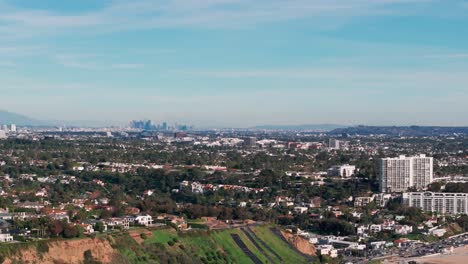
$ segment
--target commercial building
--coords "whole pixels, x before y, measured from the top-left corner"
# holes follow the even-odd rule
[[[422,155],[411,157],[400,156],[396,158],[384,158],[379,161],[379,174],[380,192],[406,192],[410,187],[414,187],[419,190],[424,189],[433,181],[433,157],[427,157],[422,154]]]
[[[447,193],[425,192],[410,192],[403,194],[403,202],[407,205],[413,207],[419,208],[427,212],[433,212],[443,214],[467,214],[468,210],[468,193]]]
[[[348,177],[353,176],[356,170],[356,167],[352,165],[346,164],[344,165],[340,165],[334,166],[327,170],[327,174],[328,176],[337,177]]]
[[[247,146],[256,146],[257,140],[257,138],[255,137],[246,137],[244,140],[244,144]]]
[[[334,139],[335,138],[331,138],[330,137],[329,142],[328,146],[330,150],[331,149],[337,150],[340,149],[340,140]]]

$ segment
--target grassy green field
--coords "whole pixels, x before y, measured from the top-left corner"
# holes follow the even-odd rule
[[[165,244],[169,242],[175,240],[173,239],[178,237],[178,236],[176,232],[172,230],[157,230],[153,232],[153,236],[145,240],[145,244],[151,244],[160,243]]]
[[[127,259],[129,263],[141,263],[145,262],[152,263],[217,263],[254,263],[250,257],[236,244],[232,237],[233,234],[238,236],[247,247],[250,252],[263,263],[297,263],[308,263],[307,259],[292,249],[269,229],[272,226],[258,226],[251,229],[250,238],[243,232],[239,229],[231,229],[219,231],[199,231],[188,233],[179,233],[172,229],[158,230],[153,231],[153,236],[145,240],[144,244],[137,250],[132,244],[131,250],[124,246],[120,245],[121,253]],[[253,239],[255,243],[250,240]]]
[[[272,233],[270,229],[271,226],[257,226],[259,227],[252,228],[252,230],[258,238],[264,241],[274,251],[284,259],[291,263],[304,263],[304,258],[288,247],[285,242]]]

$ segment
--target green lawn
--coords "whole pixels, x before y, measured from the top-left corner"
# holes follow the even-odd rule
[[[153,231],[153,236],[145,241],[145,244],[151,244],[160,243],[165,244],[168,242],[173,240],[173,239],[178,237],[177,233],[174,232],[176,231],[168,230],[155,230],[157,231]]]
[[[247,246],[251,252],[257,256],[263,263],[281,263],[285,261],[289,263],[307,263],[304,257],[288,247],[286,243],[270,231],[270,226],[261,226],[251,228],[257,237],[253,236],[254,239],[263,250],[263,252],[257,248],[245,234],[239,229],[233,229],[218,231],[202,231],[191,233],[178,233],[174,230],[170,229],[159,230],[153,231],[153,236],[145,241],[145,245],[149,246],[159,244],[163,245],[166,249],[174,254],[183,254],[193,258],[201,259],[205,263],[253,263],[251,259],[239,248],[232,238],[231,234],[237,234]],[[267,247],[266,249],[259,240],[263,241],[274,251],[282,257],[283,261],[279,260]],[[123,254],[129,259],[137,260],[139,256],[135,256],[130,252],[123,250]],[[167,243],[171,241],[177,241],[174,246],[170,247]]]
[[[269,247],[280,255],[284,260],[288,260],[289,263],[307,263],[306,259],[294,251],[287,246],[284,241],[279,238],[273,233],[268,229],[272,226],[260,226],[253,228],[253,232],[257,235],[257,237],[265,242]]]
[[[253,263],[248,256],[245,255],[243,251],[239,248],[232,238],[230,234],[237,233],[238,230],[225,230],[223,231],[213,232],[212,237],[217,245],[218,245],[229,255],[239,263]]]

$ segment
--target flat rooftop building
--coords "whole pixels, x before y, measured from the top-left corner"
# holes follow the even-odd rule
[[[409,206],[419,208],[427,212],[433,212],[441,214],[467,214],[468,210],[468,193],[450,193],[428,192],[412,192],[408,193],[403,193],[403,199],[404,203]]]
[[[424,189],[433,181],[433,158],[422,155],[410,157],[403,156],[405,155],[394,158],[384,158],[379,161],[379,174],[380,192],[406,192],[410,187],[414,187],[419,190]]]

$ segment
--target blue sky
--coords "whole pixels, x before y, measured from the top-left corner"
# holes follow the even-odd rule
[[[0,108],[29,115],[41,119],[102,121],[106,123],[125,123],[132,119],[147,118],[157,121],[187,122],[200,126],[249,126],[263,124],[304,124],[323,123],[389,125],[468,125],[468,1],[394,0],[222,0],[86,0],[74,1],[52,0],[0,0]]]

